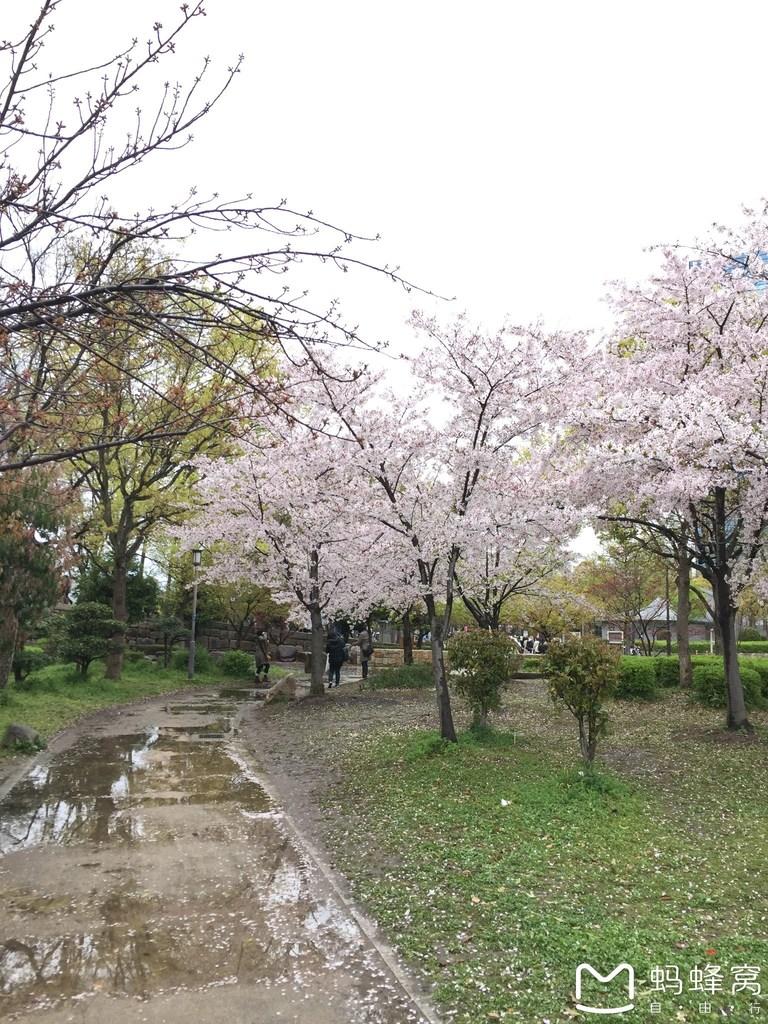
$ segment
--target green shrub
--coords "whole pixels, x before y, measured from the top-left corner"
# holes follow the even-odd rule
[[[222,673],[227,676],[238,677],[253,677],[255,670],[254,660],[251,654],[241,650],[229,650],[223,655],[219,661],[219,667]]]
[[[125,632],[126,624],[114,619],[112,611],[107,605],[96,602],[86,602],[69,607],[64,613],[50,620],[50,649],[57,659],[65,663],[75,663],[82,677],[86,677],[91,663],[117,648],[122,650],[122,637],[114,639]]]
[[[8,747],[13,753],[20,754],[33,755],[38,753],[47,747],[47,743],[42,737],[38,736],[35,740],[31,741],[15,737],[8,742]]]
[[[133,675],[143,675],[155,673],[158,669],[158,665],[151,659],[143,655],[138,656],[126,661],[124,671],[129,671]]]
[[[597,741],[607,728],[608,718],[602,707],[602,701],[615,690],[619,674],[619,655],[599,638],[589,637],[571,637],[560,643],[553,643],[543,661],[543,670],[548,679],[551,699],[564,704],[577,720],[581,754],[586,764],[591,767],[596,751]]]
[[[146,655],[141,651],[134,648],[127,648],[124,653],[124,662],[127,664],[138,664],[146,662]]]
[[[455,634],[450,641],[448,651],[452,673],[451,684],[455,691],[467,701],[473,716],[473,728],[487,727],[487,715],[501,706],[501,688],[509,680],[518,664],[520,657],[512,640],[505,633],[496,633],[477,629]]]
[[[751,627],[747,627],[741,630],[739,638],[739,643],[746,642],[758,642],[765,641],[766,638],[756,629]]]
[[[725,676],[724,666],[709,663],[695,665],[693,669],[693,694],[696,700],[709,707],[724,707],[727,703]],[[740,666],[740,671],[744,692],[745,702],[748,707],[760,707],[764,704],[762,694],[762,682],[760,674],[753,669]]]
[[[739,653],[752,654],[761,654],[768,655],[768,641],[764,640],[757,642],[745,642],[739,641],[737,646]]]
[[[664,688],[671,688],[679,685],[679,659],[676,657],[661,656],[653,659],[653,664],[657,685]]]
[[[207,648],[196,644],[195,657],[195,671],[203,674],[211,672],[214,668],[213,660]],[[171,664],[174,669],[183,671],[187,669],[188,663],[188,648],[177,648],[173,652]]]
[[[756,672],[760,676],[762,695],[768,699],[768,659],[750,657],[744,661],[740,661],[740,667],[742,670],[745,668]]]
[[[417,733],[409,742],[404,754],[405,760],[409,762],[417,762],[424,759],[453,752],[449,749],[456,745],[445,740],[436,732]]]
[[[369,676],[367,680],[368,686],[373,689],[405,689],[428,688],[434,686],[431,664],[416,663],[415,664],[381,669]]]
[[[617,699],[624,700],[652,701],[658,697],[654,660],[650,658],[638,658],[632,661],[622,658],[619,665],[619,673],[618,684],[614,694]]]
[[[52,658],[39,648],[27,647],[15,652],[12,665],[14,679],[17,684],[21,682],[32,673],[52,663]]]

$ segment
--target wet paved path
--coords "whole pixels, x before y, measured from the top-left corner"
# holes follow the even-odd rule
[[[318,868],[300,852],[281,815],[251,773],[238,748],[235,723],[247,691],[223,690],[160,699],[101,716],[68,748],[47,755],[0,803],[0,1018],[75,1024],[193,1021],[197,1024],[272,1024],[289,1021],[316,1024],[404,1024],[423,1020]]]

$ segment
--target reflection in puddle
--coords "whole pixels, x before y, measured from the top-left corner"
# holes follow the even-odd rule
[[[194,729],[154,726],[143,733],[93,737],[81,740],[66,752],[53,758],[48,765],[36,767],[0,804],[0,854],[44,843],[103,842],[133,842],[146,837],[141,818],[133,811],[152,806],[235,802],[250,811],[263,811],[271,805],[261,787],[232,760],[221,741],[229,734],[221,733],[221,718]],[[202,740],[193,739],[198,732]],[[218,735],[217,743],[209,742]]]
[[[18,1015],[99,994],[150,999],[153,995],[239,984],[299,991],[325,1008],[337,999],[338,967],[345,967],[348,987],[336,1019],[352,1024],[400,1024],[413,1019],[378,968],[372,967],[357,928],[341,908],[317,895],[318,881],[284,830],[284,820],[232,743],[237,700],[253,699],[252,691],[228,689],[221,700],[181,701],[131,710],[104,729],[122,725],[130,731],[122,735],[92,734],[34,768],[0,803],[0,872],[4,893],[0,906],[0,1006],[3,1015]]]

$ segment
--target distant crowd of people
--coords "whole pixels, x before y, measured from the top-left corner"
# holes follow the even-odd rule
[[[526,654],[546,654],[549,644],[547,639],[538,634],[530,635],[524,632],[520,634],[510,634],[512,638],[519,646],[521,653]]]
[[[355,639],[351,639],[352,629],[346,621],[332,623],[328,631],[325,649],[327,657],[328,688],[338,687],[340,683],[341,671],[343,664],[350,660],[350,645],[358,646],[362,678],[368,678],[369,665],[379,633],[371,633],[365,624],[357,626]],[[266,630],[262,629],[256,633],[256,648],[254,652],[256,685],[267,685],[270,664],[269,639]],[[509,630],[508,634],[518,647],[522,654],[546,654],[550,642],[539,634],[530,634],[526,631],[518,633]],[[431,639],[431,633],[421,634],[421,641],[429,643]],[[456,628],[449,630],[451,634],[455,632]]]

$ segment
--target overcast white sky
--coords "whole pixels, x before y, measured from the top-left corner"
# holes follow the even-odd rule
[[[508,312],[518,322],[542,317],[555,325],[588,327],[606,318],[600,302],[607,279],[641,276],[649,265],[643,248],[655,242],[690,238],[714,221],[738,218],[740,205],[768,194],[768,134],[765,130],[767,3],[745,0],[736,7],[707,0],[630,3],[602,0],[460,3],[431,0],[377,4],[335,0],[208,0],[208,15],[191,30],[174,63],[180,76],[205,52],[222,68],[242,50],[247,64],[224,102],[200,130],[195,148],[153,163],[153,184],[158,190],[190,180],[226,193],[247,190],[266,202],[283,198],[351,228],[384,235],[369,255],[379,262],[397,262],[411,278],[443,294],[458,296],[443,312],[462,307],[490,324]],[[105,4],[96,0],[62,0],[55,49],[89,57],[129,33],[144,38],[155,19],[170,22],[179,3],[157,0]],[[356,274],[335,280],[332,287],[371,338],[389,335],[395,344],[412,301],[393,288]],[[24,0],[25,15],[38,5]]]
[[[763,0],[744,0],[737,6],[706,0],[618,2],[614,0],[537,0],[533,2],[394,0],[379,5],[350,0],[208,0],[208,16],[195,25],[167,73],[186,74],[204,52],[222,69],[242,50],[247,62],[226,99],[200,130],[195,148],[153,162],[146,199],[191,182],[228,194],[250,191],[265,204],[286,197],[296,206],[353,229],[384,236],[366,255],[376,262],[397,262],[410,278],[457,301],[436,306],[445,317],[462,308],[489,325],[508,314],[517,322],[538,319],[561,327],[591,327],[606,321],[601,301],[608,279],[643,276],[650,264],[643,248],[656,242],[692,239],[714,220],[733,221],[742,206],[768,194],[768,133],[765,129],[767,5]],[[62,0],[53,52],[91,59],[128,34],[146,37],[154,19],[170,22],[179,4],[162,0],[105,3],[98,0]],[[414,300],[369,275],[339,275],[332,283],[308,266],[302,278],[324,298],[329,286],[370,339],[389,337],[397,349],[408,344],[403,322]],[[15,14],[28,19],[38,4],[23,0]]]

